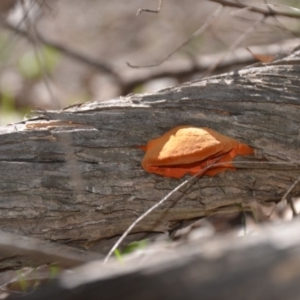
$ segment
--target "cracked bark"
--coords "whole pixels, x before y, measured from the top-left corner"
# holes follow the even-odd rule
[[[184,189],[135,227],[133,232],[140,238],[145,233],[162,232],[174,228],[179,221],[192,219],[218,212],[230,212],[248,207],[252,201],[266,202],[279,201],[288,188],[299,175],[299,135],[300,123],[299,94],[300,53],[296,52],[286,58],[264,65],[258,64],[235,72],[224,74],[166,89],[153,94],[133,95],[100,103],[94,102],[73,106],[60,111],[39,112],[46,121],[40,120],[25,122],[0,128],[0,226],[2,230],[91,249],[105,253],[118,236],[141,214],[184,180],[170,179],[146,173],[141,167],[142,152],[137,147],[179,125],[191,125],[210,128],[232,137],[255,148],[256,156],[242,159],[253,163],[247,164],[236,164],[240,168],[235,172],[226,172],[213,177],[204,176],[189,190]],[[300,187],[296,186],[290,196],[299,195]],[[266,161],[278,164],[265,165]]]

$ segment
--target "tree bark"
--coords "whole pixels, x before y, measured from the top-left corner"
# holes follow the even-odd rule
[[[25,296],[17,297],[17,299],[30,300],[48,299],[65,300],[95,299],[112,300],[120,299],[129,300],[149,299],[166,300],[196,299],[253,300],[294,300],[299,299],[300,295],[299,281],[300,277],[299,269],[300,265],[299,254],[300,240],[299,235],[300,225],[299,220],[292,223],[266,228],[261,228],[261,233],[256,236],[239,237],[225,236],[217,237],[208,241],[192,242],[175,248],[171,245],[153,249],[136,257],[125,259],[124,264],[120,265],[120,262],[103,266],[101,261],[87,264],[78,268],[73,273],[65,272],[55,281]]]
[[[57,111],[38,112],[42,118],[0,128],[0,216],[0,226],[2,230],[91,249],[105,253],[118,236],[140,215],[185,179],[176,180],[146,173],[140,165],[144,153],[137,147],[179,125],[190,125],[211,128],[221,133],[232,137],[255,148],[256,156],[234,160],[238,171],[228,171],[213,177],[204,176],[190,188],[184,188],[135,227],[133,231],[139,237],[146,233],[167,231],[173,229],[180,221],[194,219],[218,212],[230,212],[247,208],[252,201],[264,202],[279,201],[286,191],[299,175],[300,94],[299,75],[300,53],[296,52],[287,57],[269,64],[259,64],[237,71],[165,89],[153,94],[133,95],[100,103],[94,102],[76,105]],[[299,193],[300,187],[296,186],[289,196],[294,196]],[[237,162],[247,160],[250,164]]]

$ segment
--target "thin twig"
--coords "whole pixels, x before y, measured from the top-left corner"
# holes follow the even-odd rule
[[[40,42],[57,50],[70,57],[71,58],[88,65],[102,72],[106,73],[110,75],[115,79],[118,84],[123,85],[123,81],[119,74],[112,69],[112,67],[105,63],[98,60],[95,60],[89,57],[87,57],[71,49],[66,47],[63,45],[50,40],[44,37],[37,31],[36,34],[39,41]],[[16,27],[6,22],[5,25],[8,29],[10,29],[14,31],[18,34],[26,38],[32,42],[33,38],[31,34],[26,31]]]
[[[205,77],[212,73],[221,63],[226,57],[229,53],[233,52],[246,38],[253,33],[256,29],[266,18],[266,16],[262,16],[262,18],[258,20],[254,23],[252,27],[248,28],[248,30],[243,33],[228,49],[228,50],[224,52],[222,56],[203,74],[202,77]]]
[[[289,204],[292,210],[294,216],[298,216],[296,215],[298,214],[296,210],[293,202],[292,199],[287,199],[287,197],[294,188],[300,181],[300,175],[295,182],[294,182],[283,196],[281,200],[282,201],[288,200],[287,201]]]
[[[133,91],[134,87],[143,83],[148,80],[158,78],[171,76],[172,77],[192,76],[193,74],[206,71],[209,66],[214,64],[214,57],[217,61],[220,55],[216,54],[207,57],[196,64],[187,67],[183,64],[176,62],[170,67],[166,69],[157,69],[145,74],[140,74],[129,79],[124,76],[120,73],[115,72],[111,66],[103,62],[78,53],[72,49],[65,47],[65,46],[47,39],[38,32],[39,42],[54,48],[73,59],[87,65],[87,66],[95,68],[101,72],[104,72],[113,77],[120,89],[123,96]],[[228,70],[231,65],[248,64],[254,63],[255,59],[249,56],[243,55],[244,48],[240,48],[239,50],[241,54],[234,56],[228,57],[230,54],[223,59],[222,64],[217,66],[218,71],[223,72]],[[15,26],[6,23],[3,25],[19,34],[23,36],[29,40],[30,40],[34,37],[29,36],[27,32]],[[280,46],[272,45],[276,51],[280,53],[289,51],[296,46],[296,45],[289,48],[286,43]],[[267,48],[270,46],[263,46],[262,49],[256,52],[264,52],[263,48]],[[274,50],[271,50],[271,54],[273,54]],[[178,70],[176,66],[178,64]]]
[[[168,62],[163,67],[144,69],[145,71],[142,73],[137,74],[133,73],[129,80],[124,83],[123,90],[123,94],[125,95],[131,92],[136,86],[140,85],[149,80],[164,77],[176,77],[180,82],[184,78],[189,78],[195,74],[204,72],[212,65],[216,62],[223,53],[211,54],[194,58],[197,61],[190,64],[185,60],[173,60],[172,63]],[[250,64],[256,63],[258,61],[246,51],[244,47],[238,47],[234,53],[229,53],[216,68],[213,72],[222,73],[227,72],[230,70],[240,68]],[[259,46],[251,46],[254,52],[278,56],[290,52],[299,45],[299,39],[294,39],[274,44]],[[215,34],[213,30],[211,34]]]
[[[158,13],[160,12],[162,6],[163,0],[159,0],[159,2],[158,6],[156,10],[147,9],[141,8],[137,11],[136,15],[138,15],[142,13],[143,12]]]
[[[218,3],[220,4],[227,7],[239,8],[241,9],[246,8],[250,11],[262,14],[267,17],[276,15],[277,16],[282,16],[291,18],[295,18],[300,19],[300,14],[296,12],[284,12],[276,11],[268,7],[270,9],[265,9],[254,6],[248,5],[238,2],[233,2],[225,0],[210,0],[208,1]]]
[[[17,30],[21,30],[21,28],[23,24],[29,16],[31,9],[33,9],[36,4],[33,2],[31,2],[30,5],[26,11],[23,15],[19,22],[14,26],[16,29]],[[4,52],[5,48],[7,49],[13,42],[17,35],[17,33],[15,30],[14,34],[9,36],[8,41],[7,40],[0,49],[0,54]],[[5,21],[6,19],[0,17],[1,26],[2,25],[7,26],[7,22]]]
[[[151,207],[133,222],[122,235],[117,241],[111,249],[105,258],[102,264],[106,264],[113,253],[119,246],[132,230],[135,226],[153,211],[166,201],[175,193],[180,189],[196,178],[197,179],[203,175],[209,169],[214,167],[223,166],[229,163],[225,162],[219,163],[217,162],[213,164],[206,167],[194,175],[183,182],[170,192],[163,198],[161,200]],[[297,162],[258,162],[259,166],[268,165],[277,165],[294,166],[298,166]],[[255,169],[255,162],[243,161],[234,162],[235,167],[239,164],[251,165],[249,166]],[[300,175],[299,178],[300,181]],[[243,167],[238,167],[241,168]]]
[[[132,65],[131,63],[127,62],[127,65],[132,68],[144,68],[155,67],[160,65],[168,59],[175,53],[179,50],[184,46],[190,42],[191,40],[205,32],[208,27],[211,26],[211,25],[220,14],[223,8],[221,7],[219,7],[207,21],[196,31],[185,41],[178,47],[170,53],[164,58],[159,62],[154,64],[140,66],[136,65]]]
[[[36,24],[31,22],[29,18],[26,18],[24,22],[25,23],[26,31],[31,34],[32,38],[31,42],[33,46],[34,52],[35,57],[38,65],[42,73],[42,80],[43,80],[52,102],[56,104],[57,108],[60,108],[60,101],[55,97],[54,96],[52,89],[50,85],[50,80],[47,72],[45,68],[45,58],[39,51],[37,47],[38,47],[38,39],[37,35]],[[21,3],[24,15],[29,14],[25,3],[24,0],[23,0],[19,3]]]
[[[274,15],[273,18],[277,23],[279,28],[284,31],[290,33],[294,36],[299,37],[299,33],[293,30],[289,29],[279,20],[277,16]],[[264,1],[266,5],[269,9],[269,10],[272,9],[268,6],[271,5],[266,1],[268,0],[264,0]]]
[[[194,179],[199,176],[203,175],[210,167],[214,166],[216,165],[212,165],[210,166],[205,168],[195,175],[186,180],[179,185],[158,202],[150,208],[134,221],[123,234],[114,245],[109,252],[105,258],[103,264],[106,264],[109,259],[115,250],[116,250],[126,237],[136,225],[154,210],[169,199],[169,198],[181,188]]]

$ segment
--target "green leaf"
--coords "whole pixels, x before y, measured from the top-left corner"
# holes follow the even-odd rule
[[[146,239],[139,241],[135,241],[131,243],[130,243],[126,246],[122,252],[122,254],[127,254],[131,253],[136,250],[138,249],[142,249],[146,247],[148,243],[148,240]]]
[[[124,263],[123,260],[121,253],[119,250],[120,249],[115,249],[114,252],[114,254],[119,262],[122,264]]]

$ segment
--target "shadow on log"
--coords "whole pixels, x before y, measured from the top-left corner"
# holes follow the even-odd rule
[[[234,162],[239,169],[235,172],[226,172],[213,177],[203,176],[190,190],[183,189],[134,228],[134,238],[140,238],[146,234],[171,230],[181,221],[194,219],[218,212],[230,212],[247,208],[251,201],[266,202],[279,201],[289,187],[299,175],[300,86],[299,82],[300,68],[299,51],[287,57],[269,64],[259,64],[237,71],[162,90],[154,94],[133,95],[100,103],[96,102],[74,105],[59,111],[38,112],[35,119],[0,128],[0,216],[0,226],[2,230],[67,244],[105,253],[119,235],[140,215],[185,179],[177,180],[146,173],[140,165],[144,153],[137,147],[179,125],[190,125],[211,128],[251,146],[256,150],[256,156],[248,158],[249,164]],[[299,195],[300,187],[296,186],[289,196]],[[268,161],[276,164],[267,165]]]

